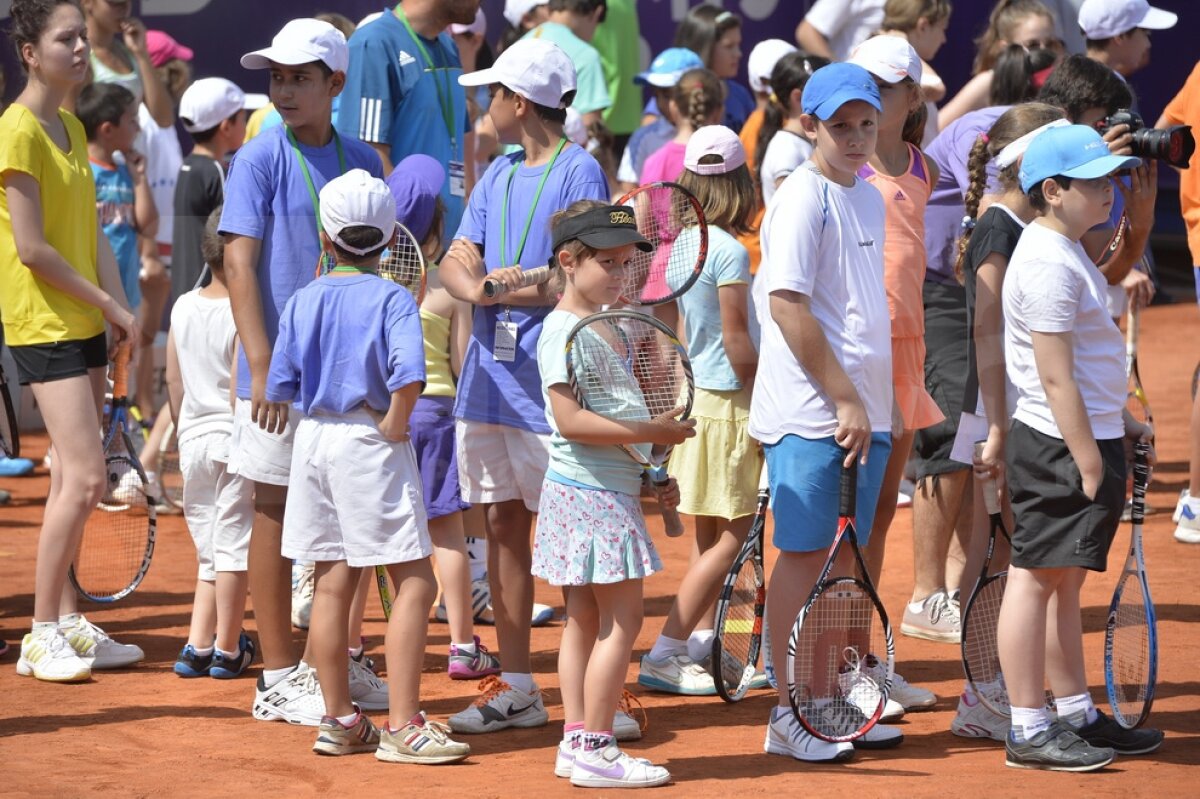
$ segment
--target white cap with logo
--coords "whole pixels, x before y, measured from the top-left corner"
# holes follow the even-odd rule
[[[179,116],[185,129],[190,133],[203,132],[217,127],[221,122],[247,107],[247,97],[243,91],[233,83],[223,78],[206,78],[195,81],[184,93],[180,101]]]
[[[556,45],[544,39],[526,38],[516,42],[503,51],[490,68],[461,75],[458,79],[460,84],[467,87],[499,84],[539,105],[551,108],[564,108],[569,104],[563,101],[567,93],[576,91],[576,71],[573,63],[564,51]]]
[[[393,236],[396,228],[396,202],[391,191],[386,183],[361,169],[353,169],[327,183],[319,193],[321,223],[326,234],[342,248],[349,252],[361,255],[379,248]],[[370,227],[380,231],[382,238],[379,243],[371,247],[361,248],[349,245],[341,239],[342,231],[351,227]]]
[[[1084,0],[1079,11],[1079,26],[1089,40],[1103,40],[1127,33],[1138,28],[1153,30],[1169,29],[1177,23],[1179,17],[1174,13],[1150,6],[1147,0]]]
[[[904,37],[882,34],[868,39],[859,45],[852,53],[849,62],[861,66],[873,75],[892,84],[897,83],[905,78],[911,78],[915,83],[920,83],[923,69],[920,57]]]
[[[311,18],[302,18],[289,21],[272,40],[271,46],[243,55],[240,64],[247,69],[267,69],[274,63],[289,66],[294,66],[321,61],[333,72],[345,72],[348,67],[349,55],[346,40],[343,34],[329,23]]]

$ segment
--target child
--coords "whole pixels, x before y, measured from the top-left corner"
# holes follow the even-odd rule
[[[700,55],[706,65],[724,85],[724,99],[723,114],[709,124],[721,123],[738,133],[755,107],[755,101],[750,92],[737,80],[742,58],[741,44],[743,39],[741,18],[717,5],[702,3],[689,9],[676,31],[674,46],[690,49]]]
[[[687,71],[704,67],[700,57],[687,48],[667,48],[652,61],[648,70],[639,74],[634,80],[638,84],[651,87],[659,113],[632,134],[623,153],[617,172],[619,187],[622,192],[630,192],[640,184],[640,176],[647,158],[673,139],[677,132],[673,121],[669,117],[671,96],[674,88]]]
[[[258,682],[253,712],[256,718],[317,726],[320,722],[322,705],[317,682],[310,679],[307,664],[299,667],[293,648],[290,621],[290,562],[279,554],[295,424],[303,416],[263,397],[279,315],[290,296],[311,281],[320,256],[318,191],[329,179],[356,167],[382,178],[380,158],[368,145],[340,136],[331,124],[332,101],[342,87],[348,58],[344,36],[330,24],[312,19],[296,19],[286,24],[267,48],[242,56],[243,68],[270,70],[270,98],[285,122],[262,133],[241,149],[228,175],[220,232],[226,236],[225,271],[239,342],[237,399],[230,448],[229,471],[255,482],[255,518],[251,541],[249,577],[264,668]],[[386,694],[373,674],[356,663],[350,665],[356,699],[366,710],[386,708]]]
[[[229,397],[236,333],[224,278],[222,241],[216,231],[221,217],[219,205],[208,218],[200,251],[212,274],[212,282],[179,298],[173,306],[167,346],[166,375],[184,482],[184,513],[196,547],[199,568],[189,638],[173,667],[180,677],[232,678],[242,674],[252,661],[256,647],[242,629],[247,593],[247,561],[253,514],[252,483],[228,472],[229,441],[233,420]]]
[[[714,695],[714,680],[706,667],[713,636],[711,609],[721,585],[751,526],[762,460],[759,448],[747,432],[750,398],[758,356],[750,321],[748,252],[733,236],[746,231],[756,210],[756,190],[745,162],[746,153],[735,133],[722,126],[701,127],[688,142],[680,183],[697,197],[705,213],[709,238],[708,260],[698,282],[678,300],[695,379],[695,396],[691,416],[697,423],[697,435],[673,450],[670,469],[681,485],[680,512],[695,516],[697,555],[681,583],[662,631],[650,652],[641,661],[638,683],[653,689],[688,695]],[[695,225],[680,233],[680,240],[699,235]]]
[[[775,519],[804,521],[775,526],[774,543],[781,551],[769,583],[767,607],[775,672],[785,675],[788,636],[799,611],[817,579],[836,530],[840,469],[858,464],[857,521],[863,546],[869,543],[871,524],[891,444],[892,405],[890,329],[883,271],[884,203],[878,191],[855,175],[874,151],[881,96],[869,72],[856,65],[838,62],[814,71],[802,94],[804,132],[816,143],[813,158],[784,181],[767,213],[763,230],[763,266],[760,277],[765,297],[760,363],[771,365],[757,373],[750,414],[750,434],[763,443]],[[785,681],[779,680],[778,706],[771,711],[764,750],[808,761],[847,760],[856,746],[880,748],[898,745],[903,736],[894,728],[877,724],[853,745],[822,742],[804,731],[792,712]],[[852,557],[844,547],[837,573],[850,573]]]
[[[1044,131],[1033,139],[1020,164],[1020,184],[1039,217],[1026,228],[1009,262],[1003,286],[1006,373],[1016,389],[1016,407],[1007,443],[1008,483],[1015,521],[1012,537],[1012,559],[997,629],[999,654],[1012,709],[1012,729],[1005,743],[1008,766],[1084,772],[1106,766],[1117,754],[1151,753],[1162,744],[1162,732],[1147,728],[1126,730],[1095,708],[1088,693],[1084,665],[1079,595],[1088,570],[1103,571],[1125,501],[1125,444],[1140,440],[1149,442],[1153,431],[1135,421],[1124,409],[1125,377],[1122,335],[1107,313],[1103,278],[1078,242],[1086,231],[1106,219],[1113,195],[1111,173],[1140,165],[1139,158],[1110,155],[1104,140],[1091,127],[1072,125]],[[1052,721],[1043,701],[1047,675],[1056,700],[1057,720]]]
[[[1125,79],[1149,65],[1151,48],[1151,32],[1173,28],[1178,23],[1178,16],[1174,13],[1150,6],[1145,0],[1084,0],[1079,7],[1078,25],[1086,39],[1086,56],[1108,66]]]
[[[920,145],[925,148],[939,132],[937,103],[944,98],[946,91],[945,83],[929,64],[946,41],[946,33],[951,13],[950,0],[888,0],[884,6],[884,17],[880,32],[904,38],[916,51],[921,60],[921,90],[926,109],[926,121]]]
[[[419,491],[420,474],[408,433],[409,415],[425,380],[419,317],[412,297],[403,287],[380,279],[376,272],[380,255],[395,239],[396,204],[387,185],[358,168],[330,181],[320,192],[323,250],[335,258],[338,266],[294,295],[282,313],[265,396],[269,402],[292,402],[304,413],[296,427],[292,472],[298,487],[286,509],[282,550],[284,557],[315,561],[316,588],[310,626],[311,650],[326,709],[313,751],[330,756],[375,751],[379,760],[415,763],[449,763],[466,758],[470,747],[448,739],[444,726],[427,720],[419,708],[419,686],[430,607],[436,591],[429,559],[431,547]],[[385,565],[396,589],[385,645],[390,679],[388,723],[380,733],[351,698],[347,656],[347,617],[362,568]]]
[[[645,527],[640,501],[642,469],[613,444],[678,444],[693,433],[694,420],[678,421],[670,414],[640,422],[617,422],[583,410],[568,385],[564,352],[568,333],[579,320],[617,301],[621,276],[633,259],[635,248],[648,253],[652,248],[633,224],[631,209],[583,200],[554,216],[552,231],[554,262],[561,272],[562,298],[546,319],[538,345],[538,360],[551,439],[551,453],[542,491],[532,573],[564,589],[567,617],[559,652],[559,675],[564,707],[564,736],[556,752],[555,773],[578,786],[624,788],[662,785],[671,779],[667,770],[621,752],[609,727],[617,707],[629,660],[643,617],[642,579],[663,568]],[[665,508],[678,505],[679,491],[673,479],[661,496]]]
[[[526,34],[525,38],[543,39],[558,46],[568,55],[576,70],[576,94],[571,106],[582,116],[585,127],[602,122],[602,114],[609,106],[611,101],[605,79],[600,55],[591,43],[598,25],[605,20],[606,8],[605,0],[549,0],[547,19]]]
[[[801,48],[810,53],[830,60],[843,61],[848,60],[854,48],[879,30],[884,14],[885,0],[816,0],[796,29],[795,38]]]
[[[802,114],[801,99],[803,88],[814,71],[829,63],[825,58],[807,56],[795,51],[781,58],[771,73],[770,98],[764,114],[764,121],[759,134],[755,167],[759,177],[765,208],[784,179],[811,157],[813,145],[803,132],[800,120]]]
[[[554,296],[549,285],[518,288],[522,266],[544,266],[550,259],[549,219],[552,213],[578,199],[608,198],[607,179],[593,157],[564,139],[562,126],[575,90],[575,70],[564,52],[551,42],[529,37],[505,49],[492,67],[459,78],[465,86],[487,85],[492,91],[489,113],[503,144],[521,144],[522,151],[496,159],[476,186],[456,238],[439,269],[440,279],[452,297],[475,304],[471,337],[457,387],[455,408],[459,472],[464,501],[485,506],[488,568],[498,641],[506,669],[498,680],[491,678],[476,704],[449,718],[455,732],[482,733],[513,726],[528,727],[543,725],[549,718],[531,673],[529,639],[534,585],[530,574],[532,514],[537,511],[549,447],[549,428],[545,417],[536,360],[537,340]],[[498,298],[487,297],[483,292],[484,277],[503,282],[509,290]]]
[[[684,168],[684,158],[687,142],[695,131],[704,126],[717,124],[722,117],[724,104],[724,85],[713,72],[707,69],[700,68],[690,70],[682,75],[672,91],[668,107],[668,112],[676,127],[675,137],[647,158],[640,176],[641,186],[656,182],[677,180]]]
[[[77,4],[68,1],[13,0],[11,36],[28,79],[24,89],[0,117],[0,283],[0,316],[20,384],[29,385],[43,416],[51,443],[52,482],[39,535],[31,631],[22,640],[16,673],[45,681],[70,682],[89,680],[92,670],[128,666],[145,657],[139,646],[118,643],[78,612],[76,593],[67,587],[67,571],[77,550],[85,522],[104,493],[104,459],[98,431],[108,357],[104,324],[112,326],[112,345],[136,343],[137,323],[128,306],[118,269],[106,239],[97,235],[94,178],[85,158],[89,149],[82,124],[60,106],[86,77],[88,47],[85,24]]]

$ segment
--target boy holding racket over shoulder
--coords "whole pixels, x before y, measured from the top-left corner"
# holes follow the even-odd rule
[[[437,591],[429,560],[432,550],[420,488],[420,474],[408,430],[410,414],[425,381],[424,347],[418,311],[413,297],[403,286],[381,279],[376,271],[382,251],[395,240],[396,203],[387,185],[361,169],[331,180],[321,191],[322,249],[337,260],[331,272],[297,292],[282,312],[265,395],[268,402],[291,403],[303,412],[294,435],[291,493],[284,519],[283,556],[315,563],[316,588],[310,626],[311,650],[326,709],[313,751],[330,756],[375,751],[378,760],[429,764],[465,759],[470,747],[448,739],[445,726],[427,720],[419,708],[419,684],[430,608]],[[380,732],[350,698],[347,619],[362,569],[385,565],[396,588],[385,644],[390,681],[388,725]]]
[[[840,62],[816,70],[802,92],[802,125],[815,144],[814,155],[780,185],[767,210],[762,231],[763,262],[759,275],[764,296],[760,361],[771,368],[759,368],[750,411],[750,433],[764,445],[775,519],[774,544],[782,551],[769,581],[767,608],[775,674],[786,675],[789,632],[818,578],[837,529],[840,469],[858,462],[857,529],[865,546],[891,445],[892,409],[890,320],[883,278],[884,203],[877,189],[855,176],[874,151],[881,96],[871,75],[862,67]],[[877,724],[853,744],[824,742],[806,732],[792,712],[785,679],[780,678],[778,706],[772,710],[764,747],[767,752],[815,762],[849,760],[855,747],[884,748],[899,744],[903,736],[894,728]],[[840,574],[852,574],[851,551],[846,547],[834,569]]]
[[[455,410],[462,500],[484,506],[488,544],[488,566],[500,653],[505,671],[491,679],[477,702],[449,720],[456,733],[484,733],[512,726],[542,726],[549,719],[530,669],[530,629],[533,593],[530,529],[539,504],[550,447],[536,355],[541,326],[556,298],[548,283],[521,288],[522,268],[546,267],[551,258],[550,217],[579,199],[607,200],[608,184],[601,166],[583,149],[568,142],[563,133],[566,110],[575,95],[576,79],[573,63],[558,46],[540,39],[525,39],[504,50],[492,67],[458,78],[466,86],[489,85],[493,97],[489,112],[502,144],[519,144],[523,150],[495,160],[474,188],[455,241],[440,265],[441,281],[452,296],[475,305],[471,335],[458,386]],[[508,290],[494,298],[484,293],[485,277],[501,282]]]
[[[1079,595],[1088,571],[1102,571],[1125,504],[1126,449],[1139,439],[1149,443],[1153,431],[1133,419],[1125,409],[1126,381],[1123,338],[1107,311],[1105,279],[1078,242],[1090,228],[1107,219],[1113,200],[1113,172],[1139,166],[1139,158],[1111,155],[1101,136],[1088,126],[1073,125],[1045,130],[1030,142],[1019,171],[1021,186],[1039,217],[1026,227],[1010,259],[1003,287],[1006,369],[1018,397],[1007,442],[1008,482],[1014,515],[1011,564],[997,629],[999,655],[1012,709],[1012,727],[1006,742],[1007,766],[1066,771],[1090,771],[1107,765],[1117,754],[1145,754],[1159,748],[1162,732],[1145,728],[1126,730],[1096,708],[1087,692]],[[1056,698],[1057,721],[1044,706],[1046,677]],[[1047,629],[1055,629],[1055,641],[1046,646]],[[1047,617],[1051,607],[1058,608],[1053,623]]]

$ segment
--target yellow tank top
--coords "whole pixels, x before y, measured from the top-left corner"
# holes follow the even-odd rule
[[[423,334],[426,371],[426,383],[423,396],[432,396],[455,397],[456,391],[450,360],[450,336],[451,320],[422,308],[419,311]]]

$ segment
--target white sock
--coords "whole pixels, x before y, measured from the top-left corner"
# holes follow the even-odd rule
[[[1095,721],[1098,717],[1098,712],[1089,694],[1085,692],[1083,694],[1056,699],[1056,706],[1059,717],[1075,728],[1080,728]]]
[[[908,604],[908,609],[914,613],[921,613],[932,598],[944,593],[943,591],[939,590],[921,600],[911,601]]]
[[[1049,715],[1045,707],[1031,708],[1024,708],[1011,706],[1012,734],[1016,742],[1024,742],[1051,726]]]
[[[649,656],[653,660],[662,660],[670,656],[675,655],[687,654],[688,650],[688,641],[683,639],[675,639],[660,635],[650,651]]]
[[[196,655],[200,657],[210,656],[215,651],[215,647],[209,647],[203,648],[193,647],[193,650]]]
[[[348,652],[349,656],[353,658],[357,658],[361,656],[365,648],[360,644],[359,646],[355,647],[349,647]]]
[[[533,693],[536,688],[531,673],[516,673],[502,672],[500,676],[502,681],[506,682],[511,687],[529,693]]]
[[[485,538],[476,538],[468,536],[466,540],[471,582],[475,582],[485,579],[487,570],[487,542]]]
[[[266,687],[272,687],[287,677],[295,671],[297,667],[288,667],[281,669],[263,669],[262,674],[263,682]]]
[[[459,654],[474,655],[478,653],[476,645],[474,641],[470,643],[452,643],[452,647],[456,649]]]
[[[31,632],[35,634],[42,630],[49,629],[57,629],[59,625],[59,622],[52,621],[48,622],[38,622],[34,621],[31,626]]]
[[[358,718],[359,714],[356,712],[345,716],[337,717],[337,721],[344,727],[348,727]]]
[[[693,661],[700,662],[711,655],[712,647],[712,642],[715,636],[714,629],[697,629],[689,637],[687,641],[687,651],[689,656]]]
[[[61,615],[58,621],[58,626],[65,627],[72,625],[79,619],[81,615],[79,612],[69,614]]]

